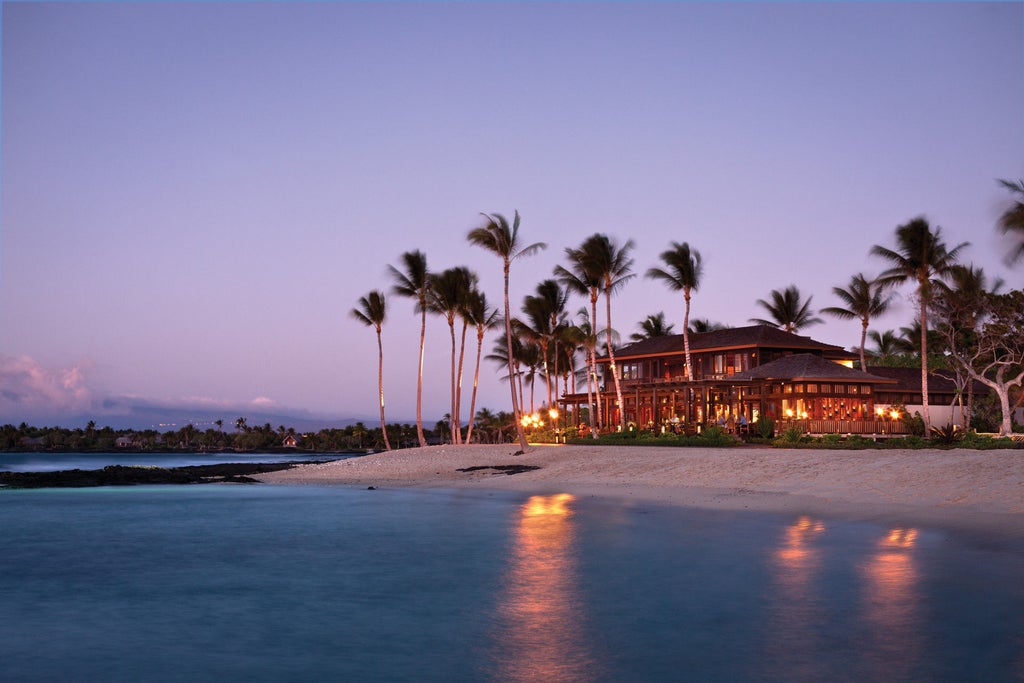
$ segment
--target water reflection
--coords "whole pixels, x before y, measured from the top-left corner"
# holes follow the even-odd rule
[[[496,679],[507,681],[577,681],[592,678],[594,663],[581,628],[584,620],[582,599],[578,589],[578,571],[573,551],[575,527],[571,505],[575,498],[567,493],[549,496],[532,496],[520,509],[516,523],[514,544],[498,607],[499,633],[496,646]]]
[[[773,578],[770,612],[772,616],[768,633],[770,639],[768,648],[771,658],[794,680],[821,680],[824,673],[821,668],[819,634],[821,625],[825,618],[815,582],[822,561],[822,552],[815,542],[825,530],[825,523],[807,516],[802,516],[784,529],[780,545],[773,553],[770,564]]]
[[[864,586],[864,615],[873,637],[873,646],[878,655],[875,660],[881,669],[877,672],[893,679],[905,679],[911,675],[913,666],[921,656],[923,649],[919,581],[920,577],[915,561],[914,552],[919,532],[913,528],[895,527],[877,542],[874,552],[862,567]]]

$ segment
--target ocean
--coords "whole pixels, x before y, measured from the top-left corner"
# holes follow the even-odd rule
[[[1024,681],[1024,540],[987,538],[950,531],[806,516],[698,510],[559,495],[534,496],[505,492],[265,485],[210,485],[76,489],[0,490],[0,681],[986,681]]]

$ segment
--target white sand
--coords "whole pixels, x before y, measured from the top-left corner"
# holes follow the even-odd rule
[[[532,446],[530,452],[515,457],[518,445],[443,446],[402,450],[258,475],[258,479],[270,483],[335,484],[368,487],[422,487],[500,489],[542,494],[565,492],[580,496],[601,496],[697,507],[801,513],[991,531],[1024,538],[1024,450],[866,450],[854,451],[754,448],[707,449],[695,448],[567,446]],[[513,475],[486,470],[464,473],[459,468],[493,465],[537,465],[542,469]]]

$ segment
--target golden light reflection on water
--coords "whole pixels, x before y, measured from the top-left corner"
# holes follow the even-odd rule
[[[821,551],[814,542],[826,531],[825,523],[808,516],[802,516],[784,529],[779,547],[773,553],[770,564],[773,578],[773,588],[770,611],[769,648],[772,658],[796,680],[816,680],[823,674],[820,668],[819,625],[823,618],[819,595],[815,592],[815,580],[821,564]]]
[[[500,629],[496,645],[497,679],[505,681],[576,681],[589,679],[593,671],[593,660],[581,629],[584,620],[576,565],[573,551],[575,530],[572,506],[575,498],[567,493],[548,496],[533,496],[521,506],[516,524],[514,544],[498,607]]]
[[[913,554],[918,540],[918,530],[913,528],[894,527],[876,542],[875,550],[862,567],[864,587],[864,614],[874,636],[874,646],[890,675],[896,678],[904,678],[910,674],[912,665],[923,653],[921,613],[919,586],[920,577]]]

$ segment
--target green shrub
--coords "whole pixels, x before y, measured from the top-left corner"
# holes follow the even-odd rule
[[[775,438],[774,444],[781,446],[795,446],[802,442],[804,437],[802,429],[798,426],[789,426],[781,435]]]
[[[822,445],[829,447],[834,447],[840,445],[843,437],[839,434],[826,434],[822,436]]]
[[[709,426],[702,431],[694,440],[701,443],[698,445],[713,446],[726,446],[735,444],[736,438],[721,427],[717,426]]]
[[[857,449],[872,448],[877,446],[873,439],[860,435],[849,435],[845,442],[847,448]]]
[[[946,445],[952,445],[962,441],[965,437],[965,433],[954,424],[950,423],[940,427],[931,427],[931,440],[937,444]]]
[[[775,423],[773,419],[768,417],[761,417],[754,425],[754,430],[757,435],[758,436],[765,439],[771,439],[774,435],[775,427]]]

